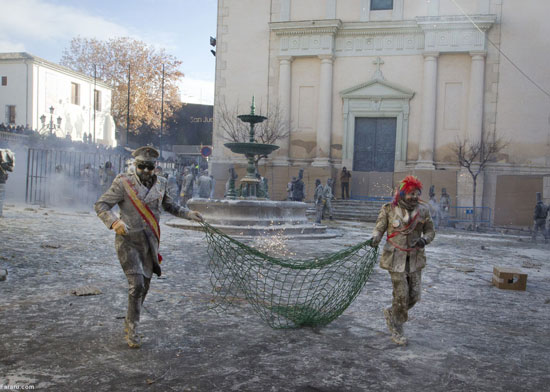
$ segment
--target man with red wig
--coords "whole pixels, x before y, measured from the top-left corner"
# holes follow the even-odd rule
[[[384,310],[384,315],[393,340],[396,344],[403,345],[408,344],[403,332],[403,325],[408,319],[408,311],[420,300],[421,290],[421,270],[426,264],[424,247],[434,239],[435,235],[434,226],[427,204],[419,200],[422,184],[415,176],[407,176],[401,182],[395,194],[393,202],[385,204],[381,209],[373,233],[372,246],[377,247],[385,233],[387,233],[386,242],[383,249],[380,264],[381,268],[388,270],[391,277],[393,288],[393,295],[392,306]]]

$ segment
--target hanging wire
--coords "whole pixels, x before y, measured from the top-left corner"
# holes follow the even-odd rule
[[[547,91],[534,80],[525,72],[505,53],[500,49],[500,47],[495,44],[488,36],[486,38],[489,43],[495,47],[500,54],[509,61],[510,64],[519,72],[545,95],[550,98],[550,93]],[[460,11],[476,28],[480,33],[486,34],[479,26],[463,9],[457,2],[456,0],[451,0]]]

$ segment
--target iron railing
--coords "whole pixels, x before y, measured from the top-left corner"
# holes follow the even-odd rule
[[[448,213],[448,223],[465,223],[473,222],[474,214],[474,207],[450,207]],[[485,224],[490,225],[491,221],[492,209],[489,207],[476,207],[476,220],[477,224]],[[442,219],[445,217],[442,215]]]
[[[126,157],[122,155],[99,152],[95,153],[76,151],[53,150],[29,148],[27,159],[26,194],[25,199],[28,204],[39,204],[43,206],[55,205],[74,206],[90,205],[95,202],[103,190],[100,183],[101,172],[107,161],[111,162],[113,172],[117,174],[123,171]]]

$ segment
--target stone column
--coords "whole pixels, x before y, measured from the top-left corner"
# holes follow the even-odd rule
[[[280,3],[280,14],[279,21],[283,22],[284,21],[289,21],[290,19],[290,0],[281,0]]]
[[[434,156],[435,138],[437,99],[437,78],[438,52],[426,52],[424,55],[424,71],[422,113],[421,134],[419,144],[419,154],[416,169],[434,169]]]
[[[469,99],[467,131],[468,139],[471,143],[476,143],[480,141],[482,136],[483,110],[484,96],[484,88],[485,52],[471,52],[471,67],[469,93]]]
[[[281,121],[284,123],[285,127],[290,133],[291,94],[291,63],[293,58],[290,56],[279,56],[279,93],[278,98],[281,117]],[[290,134],[288,136],[280,141],[281,152],[277,154],[275,161],[287,164],[290,153]]]
[[[321,59],[320,82],[317,122],[317,143],[316,156],[311,166],[329,166],[331,138],[332,120],[332,95],[333,73],[333,55],[322,55],[318,57]]]

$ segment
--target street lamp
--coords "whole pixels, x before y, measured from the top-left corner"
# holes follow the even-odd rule
[[[48,125],[46,127],[45,121],[46,123],[46,115],[44,115],[40,116],[40,120],[42,124],[42,128],[45,129],[49,129],[49,133],[52,134],[54,133],[54,130],[61,130],[61,125],[62,119],[59,115],[56,119],[57,124],[54,124],[53,116],[55,108],[52,105],[49,109],[50,115],[50,121]]]

